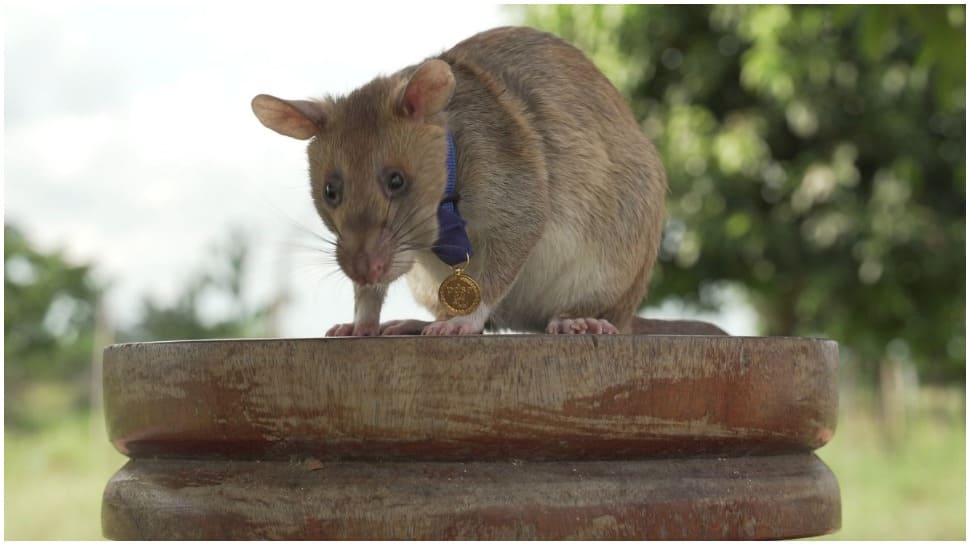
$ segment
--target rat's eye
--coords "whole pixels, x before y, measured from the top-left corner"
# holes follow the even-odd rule
[[[400,173],[395,172],[391,176],[388,183],[388,187],[393,191],[397,191],[403,188],[405,184],[405,181],[403,177]]]
[[[340,179],[335,176],[328,179],[324,186],[323,193],[326,200],[331,206],[336,206],[340,203],[341,197],[341,188],[342,184]]]
[[[407,186],[407,180],[401,172],[395,170],[391,170],[384,173],[386,191],[389,197],[393,197],[402,193]]]

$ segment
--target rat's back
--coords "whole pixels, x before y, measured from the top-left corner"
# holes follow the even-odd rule
[[[451,65],[458,83],[448,111],[456,126],[488,126],[476,131],[477,136],[492,140],[486,145],[468,144],[474,151],[518,147],[517,153],[545,187],[549,213],[544,233],[510,295],[528,306],[497,314],[510,316],[510,327],[524,327],[518,318],[552,299],[533,300],[529,293],[542,293],[553,298],[573,297],[559,292],[578,291],[577,306],[590,309],[598,301],[625,301],[621,313],[631,315],[646,291],[647,279],[656,255],[663,223],[666,177],[655,149],[642,131],[623,97],[581,50],[550,34],[526,27],[502,27],[475,35],[439,56]],[[537,311],[531,328],[548,318]],[[467,201],[472,205],[480,199],[472,193]],[[470,187],[471,192],[490,190]]]

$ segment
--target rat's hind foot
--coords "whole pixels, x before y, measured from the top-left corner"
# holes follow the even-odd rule
[[[411,319],[413,320],[395,320],[383,323],[380,327],[380,335],[418,335],[432,322]]]
[[[595,334],[619,334],[618,329],[608,321],[604,319],[586,318],[557,318],[550,321],[545,331],[550,334],[582,334],[586,333]]]

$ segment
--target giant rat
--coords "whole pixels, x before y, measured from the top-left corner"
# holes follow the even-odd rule
[[[476,34],[436,57],[371,82],[343,97],[318,100],[286,100],[258,94],[251,106],[260,123],[281,134],[310,142],[307,147],[313,203],[327,227],[336,235],[336,261],[355,284],[354,323],[334,325],[327,335],[471,334],[500,329],[554,333],[724,334],[719,328],[705,322],[646,320],[634,315],[646,292],[663,228],[666,178],[660,158],[618,91],[581,51],[551,34],[524,27],[504,27]],[[413,296],[435,316],[436,322],[409,320],[379,323],[388,284],[406,273]],[[467,315],[451,315],[438,296],[438,288],[457,265],[480,285],[480,305]],[[445,244],[441,207],[448,207],[458,235]],[[454,191],[446,195],[449,157],[454,163]],[[444,262],[441,252],[465,256]]]

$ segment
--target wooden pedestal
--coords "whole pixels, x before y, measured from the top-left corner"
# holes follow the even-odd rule
[[[837,405],[837,346],[832,340],[719,337],[490,335],[463,338],[425,337],[205,341],[115,345],[105,350],[105,407],[110,440],[132,460],[107,484],[102,513],[104,536],[115,539],[693,539],[806,537],[835,531],[840,525],[839,489],[833,474],[812,452],[834,434]]]

